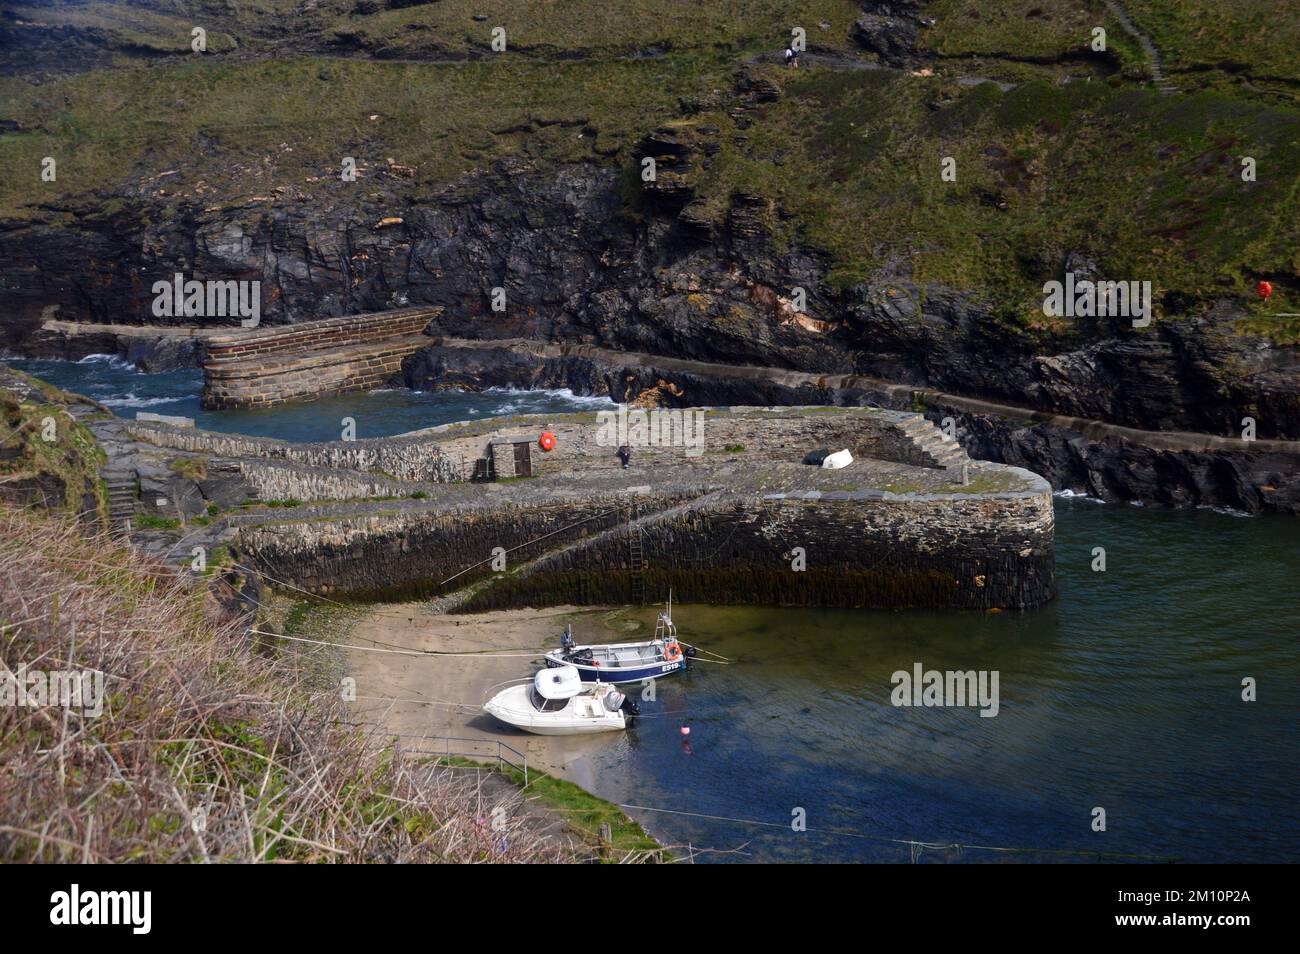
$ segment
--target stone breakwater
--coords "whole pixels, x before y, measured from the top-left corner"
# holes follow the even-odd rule
[[[540,600],[581,604],[619,602],[638,587],[656,600],[671,589],[682,601],[799,606],[987,608],[1026,608],[1039,605],[1054,596],[1053,512],[1050,495],[1039,488],[984,497],[943,494],[886,495],[869,493],[714,496],[660,518],[656,515],[582,546],[570,546],[542,559],[497,586],[480,589],[462,608],[472,611],[537,604]],[[635,565],[639,550],[644,567]]]
[[[300,325],[255,330],[209,339],[203,364],[205,375],[203,402],[207,408],[238,408],[263,407],[373,388],[401,380],[403,361],[428,342],[422,332],[441,312],[441,307],[407,309],[329,319]]]
[[[857,374],[818,374],[779,368],[733,365],[607,349],[585,344],[564,345],[525,339],[490,340],[433,338],[405,366],[407,384],[412,387],[445,386],[569,387],[578,393],[609,394],[613,400],[678,406],[696,404],[873,404],[890,408],[917,408],[935,425],[950,417],[960,446],[974,457],[1030,468],[1048,478],[1055,489],[1070,489],[1105,499],[1148,501],[1165,504],[1226,506],[1250,512],[1269,511],[1300,514],[1300,441],[1263,437],[1256,439],[1172,430],[1147,430],[926,389]]]
[[[101,426],[121,485],[130,483],[127,461],[143,488],[136,512],[179,520],[184,525],[151,540],[183,562],[206,535],[228,546],[273,585],[339,599],[438,598],[445,609],[660,600],[670,587],[684,599],[732,603],[861,607],[1024,608],[1040,605],[1054,596],[1052,497],[1048,482],[1025,470],[970,459],[917,413],[867,408],[805,407],[690,408],[702,423],[703,445],[652,444],[634,447],[632,467],[624,470],[597,414],[532,415],[442,426],[383,441],[302,444],[222,434],[149,422],[115,422]],[[497,482],[467,482],[463,462],[502,450],[513,455],[530,446],[532,476]],[[824,447],[850,449],[854,462],[839,471],[802,464],[806,452]],[[544,430],[558,439],[554,450],[544,454],[535,443]]]

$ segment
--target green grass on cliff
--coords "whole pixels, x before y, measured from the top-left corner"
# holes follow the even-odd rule
[[[106,526],[108,515],[107,491],[98,473],[107,458],[91,432],[68,412],[69,405],[83,400],[13,369],[0,367],[0,500],[8,499],[8,489],[37,483],[61,495],[61,499],[52,499],[49,493],[44,495],[44,505],[51,509],[96,520]]]
[[[830,252],[838,266],[834,278],[845,285],[910,269],[916,281],[979,290],[1011,317],[1024,322],[1041,321],[1042,282],[1055,277],[1067,252],[1094,261],[1106,277],[1153,281],[1155,295],[1171,307],[1191,298],[1243,294],[1258,276],[1300,273],[1300,112],[1242,101],[1210,92],[1180,98],[1102,83],[1024,84],[1004,94],[990,83],[968,89],[946,81],[882,73],[801,70],[797,76],[773,69],[785,92],[741,138],[725,135],[717,168],[701,185],[719,206],[737,187],[772,196],[795,216],[773,227],[802,231],[808,241]],[[1241,180],[1242,156],[1257,160],[1257,182]],[[942,181],[943,157],[956,159],[956,182]]]
[[[976,3],[969,0],[930,0],[923,15],[935,19],[935,25],[921,32],[920,45],[923,50],[945,59],[969,58],[982,60],[987,65],[1002,59],[1007,62],[1006,72],[1014,73],[1014,63],[1027,61],[1047,61],[1078,54],[1091,49],[1094,27],[1106,29],[1107,47],[1126,66],[1140,67],[1143,59],[1141,51],[1112,16],[1100,0],[1006,0],[994,3]]]
[[[235,23],[226,17],[216,21],[209,15],[184,15],[147,9],[136,3],[81,3],[55,0],[55,2],[6,4],[5,9],[10,19],[19,23],[19,34],[44,30],[73,32],[92,37],[106,50],[116,54],[124,63],[136,58],[168,54],[184,55],[192,53],[192,31],[196,26],[206,29],[206,48],[214,54],[233,50],[237,44],[232,36],[220,28]]]
[[[406,189],[404,170],[389,171],[388,159],[410,170],[416,187],[442,186],[493,160],[513,155],[544,164],[625,154],[641,134],[675,109],[676,99],[725,74],[718,58],[545,65],[518,60],[450,66],[304,58],[239,63],[190,62],[140,71],[110,71],[71,77],[52,86],[31,87],[14,79],[0,80],[0,97],[28,131],[0,136],[0,168],[11,171],[0,184],[0,213],[21,214],[30,204],[69,195],[126,190],[171,202],[178,198],[217,204],[216,196],[271,196],[273,190],[321,195],[373,189],[386,180],[398,190]],[[345,155],[357,160],[358,182],[342,183],[339,175]],[[39,174],[44,155],[57,159],[57,182],[41,182]]]
[[[1300,13],[1293,0],[1176,0],[1122,0],[1137,26],[1152,37],[1175,81],[1200,83],[1203,78],[1210,81],[1245,76],[1265,87],[1300,96]]]
[[[534,53],[609,56],[682,49],[745,48],[755,44],[780,50],[794,27],[803,27],[811,44],[841,48],[849,47],[848,31],[861,6],[854,0],[711,0],[659,0],[653,3],[610,2],[606,0],[535,0],[526,4],[513,0],[443,0],[433,3],[384,10],[361,16],[353,9],[329,22],[325,34],[337,40],[359,43],[388,57],[444,51],[457,54],[489,52],[493,27],[506,29],[507,47]],[[482,21],[473,20],[475,14],[487,17]]]
[[[162,55],[189,55],[192,27],[205,27],[211,53],[312,51],[394,58],[456,58],[488,52],[493,27],[505,28],[509,50],[530,56],[607,57],[655,54],[666,50],[779,49],[794,26],[805,28],[810,46],[827,49],[853,49],[848,31],[863,7],[857,0],[666,0],[655,3],[611,3],[606,0],[439,0],[390,6],[388,0],[237,0],[132,0],[128,3],[88,0],[28,0],[7,7],[16,37],[40,36],[51,46],[69,38],[66,30],[107,52],[117,63],[148,62]],[[1048,61],[1078,52],[1091,42],[1093,26],[1105,27],[1109,47],[1127,70],[1144,71],[1145,55],[1099,0],[928,0],[921,15],[935,22],[920,32],[919,49],[941,59],[972,59],[1008,76],[1032,75],[1017,64]],[[1198,81],[1230,80],[1237,75],[1285,80],[1293,93],[1300,78],[1300,22],[1289,0],[1123,0],[1129,15],[1159,46],[1171,71],[1204,71]]]

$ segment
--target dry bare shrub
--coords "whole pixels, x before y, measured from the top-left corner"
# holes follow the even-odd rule
[[[0,861],[138,861],[545,862],[574,860],[571,847],[540,831],[545,821],[522,809],[519,795],[488,795],[467,774],[420,764],[341,725],[338,700],[309,692],[300,671],[253,641],[244,624],[221,610],[206,587],[103,536],[87,537],[69,520],[0,508],[0,658],[8,670],[101,670],[105,675],[103,711],[97,718],[70,707],[0,706]]]

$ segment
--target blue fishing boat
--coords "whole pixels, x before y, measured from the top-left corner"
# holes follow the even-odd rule
[[[673,674],[686,669],[688,659],[696,655],[696,648],[679,640],[671,615],[671,593],[666,610],[658,616],[654,639],[640,642],[593,645],[574,645],[571,624],[561,638],[562,646],[545,654],[546,665],[550,668],[571,666],[577,669],[583,681],[616,684],[638,682]]]

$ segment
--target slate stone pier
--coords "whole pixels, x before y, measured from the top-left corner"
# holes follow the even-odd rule
[[[434,598],[444,611],[661,600],[670,588],[684,601],[810,606],[1020,609],[1038,606],[1054,597],[1054,524],[1050,485],[1028,470],[971,459],[918,413],[857,407],[727,407],[670,410],[680,421],[655,433],[702,436],[699,443],[665,441],[636,446],[631,469],[623,470],[607,420],[594,413],[521,416],[442,426],[379,441],[297,443],[218,433],[156,421],[109,421],[95,425],[115,468],[140,487],[137,511],[182,524],[173,531],[138,534],[169,560],[186,563],[196,545],[227,548],[272,586],[348,600]],[[804,465],[805,454],[821,447],[850,449],[855,461],[840,471]],[[476,464],[489,456],[514,463],[486,480]],[[550,453],[536,443],[544,431],[556,437]]]

